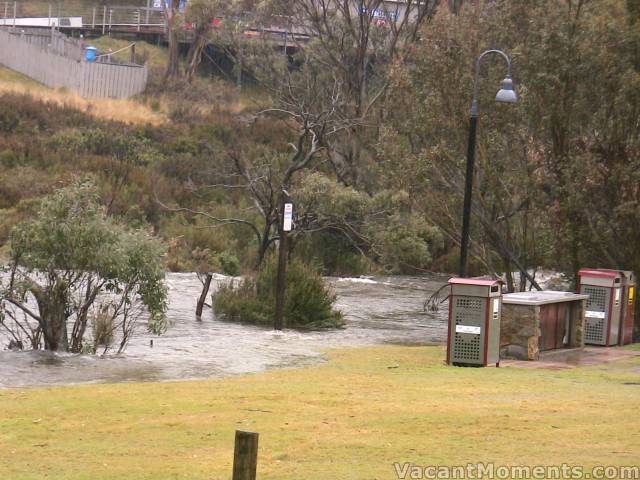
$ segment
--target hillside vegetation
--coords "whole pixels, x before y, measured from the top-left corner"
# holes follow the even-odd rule
[[[368,15],[329,27],[285,2],[275,2],[269,15],[288,11],[316,33],[313,41],[289,57],[256,39],[247,41],[228,24],[215,31],[195,32],[196,38],[220,42],[242,91],[231,80],[200,76],[189,82],[184,57],[165,81],[163,68],[177,51],[139,43],[136,53],[151,64],[153,74],[146,94],[126,101],[77,99],[65,92],[54,92],[1,70],[0,167],[4,181],[0,187],[0,244],[5,244],[14,223],[32,214],[37,199],[77,175],[94,176],[108,213],[149,228],[169,243],[168,268],[204,271],[218,268],[216,258],[223,253],[237,256],[246,270],[256,270],[278,243],[281,204],[288,193],[296,207],[290,254],[318,262],[328,274],[373,272],[406,273],[457,269],[469,107],[475,60],[484,47],[500,46],[513,56],[513,74],[520,101],[514,105],[495,104],[493,97],[507,70],[499,57],[486,57],[479,92],[480,117],[470,265],[471,274],[506,274],[508,289],[528,288],[524,281],[517,285],[509,272],[547,267],[573,274],[584,265],[640,269],[639,135],[640,23],[633,2],[614,0],[588,3],[520,0],[513,2],[456,2],[425,13],[418,24],[408,23],[395,42],[380,41],[391,31],[369,18],[370,36],[354,34]],[[195,21],[221,12],[205,8],[185,13],[185,20]],[[100,48],[118,50],[128,42],[106,38],[94,41]],[[263,9],[246,10],[259,25]]]

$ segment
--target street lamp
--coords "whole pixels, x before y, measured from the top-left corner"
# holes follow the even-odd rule
[[[506,61],[508,70],[507,75],[502,82],[500,90],[496,94],[495,101],[505,103],[513,103],[517,102],[517,95],[514,89],[511,74],[511,61],[508,55],[500,50],[491,49],[483,52],[477,59],[470,116],[470,125],[467,154],[465,188],[464,199],[462,230],[460,252],[460,264],[459,277],[465,277],[467,273],[467,258],[468,252],[470,220],[475,153],[476,135],[478,115],[478,104],[477,97],[479,82],[480,67],[482,59],[489,54],[500,54]]]

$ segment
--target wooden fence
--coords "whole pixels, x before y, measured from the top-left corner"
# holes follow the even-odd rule
[[[0,63],[52,88],[65,87],[85,97],[125,98],[142,92],[146,87],[148,72],[147,66],[125,63],[106,62],[102,61],[88,62],[84,59],[83,47],[80,42],[68,38],[63,34],[50,30],[45,32],[20,29],[0,29]]]

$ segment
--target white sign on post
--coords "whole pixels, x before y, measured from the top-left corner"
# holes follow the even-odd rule
[[[283,230],[287,232],[291,231],[292,229],[293,206],[293,204],[291,203],[285,203],[284,207]]]

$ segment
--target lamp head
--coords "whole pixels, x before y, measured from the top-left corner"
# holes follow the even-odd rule
[[[501,87],[496,96],[495,99],[497,102],[510,103],[517,103],[517,95],[514,89],[512,79],[509,74],[501,83]]]

